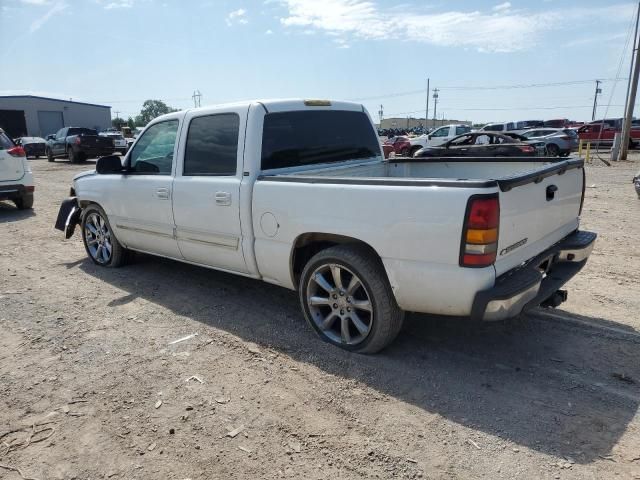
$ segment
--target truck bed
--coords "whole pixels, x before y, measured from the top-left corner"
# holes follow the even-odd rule
[[[564,170],[583,167],[582,159],[565,159],[534,157],[513,157],[499,161],[492,157],[488,158],[447,158],[425,161],[407,160],[358,162],[353,164],[337,166],[327,166],[310,170],[281,172],[262,176],[270,180],[283,181],[308,181],[314,183],[341,183],[361,180],[367,183],[381,181],[387,185],[391,179],[404,184],[414,184],[416,180],[422,184],[431,185],[440,181],[445,186],[451,186],[454,181],[462,186],[483,187],[499,185],[504,192],[518,185],[536,181]]]

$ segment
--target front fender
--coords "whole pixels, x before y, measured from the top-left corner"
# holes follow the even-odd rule
[[[55,228],[64,232],[66,240],[67,239],[71,238],[75,230],[76,225],[79,224],[82,212],[82,210],[79,205],[76,197],[70,197],[62,201],[55,224]]]

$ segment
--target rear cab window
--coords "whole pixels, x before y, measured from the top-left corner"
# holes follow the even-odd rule
[[[460,135],[471,132],[471,128],[467,126],[457,126],[455,130],[455,134],[458,135]]]
[[[334,110],[310,111],[309,110],[271,113],[265,114],[262,143],[261,168],[265,170],[340,162],[352,160],[383,159],[376,133],[372,126],[368,116],[363,112]]]
[[[98,135],[97,131],[92,129],[84,128],[69,128],[66,136],[83,135]]]

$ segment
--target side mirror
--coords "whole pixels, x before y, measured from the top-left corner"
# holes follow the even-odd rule
[[[50,134],[48,135],[47,135],[46,139],[49,140],[54,140],[55,138],[55,134]]]
[[[430,141],[432,139],[432,135],[428,135],[427,139],[428,138]]]
[[[112,155],[99,158],[96,163],[96,172],[99,174],[115,174],[123,172],[123,166],[119,156]]]

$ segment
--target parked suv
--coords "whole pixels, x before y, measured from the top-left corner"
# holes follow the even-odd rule
[[[33,207],[34,193],[34,185],[32,173],[26,158],[25,150],[20,146],[16,146],[14,142],[0,128],[0,200],[12,200],[19,209],[29,209]]]
[[[543,129],[533,129],[521,134],[529,140],[541,141],[545,142],[548,156],[568,156],[574,150],[578,149],[579,140],[578,135],[575,130],[567,129],[541,128]]]

